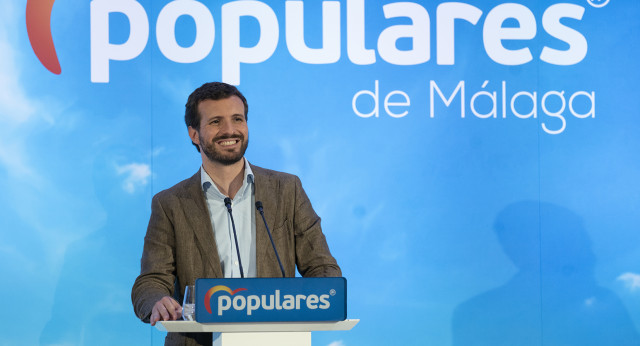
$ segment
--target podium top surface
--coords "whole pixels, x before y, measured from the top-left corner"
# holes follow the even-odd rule
[[[350,330],[361,320],[357,319],[347,319],[347,320],[335,322],[270,322],[248,323],[200,323],[193,321],[160,321],[155,325],[158,330],[166,332],[217,332],[228,333],[267,332],[301,332],[324,331],[343,331]]]

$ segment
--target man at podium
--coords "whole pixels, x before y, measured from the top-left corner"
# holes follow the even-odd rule
[[[202,166],[193,176],[154,196],[141,262],[141,271],[132,288],[132,300],[135,313],[143,321],[154,325],[157,321],[181,319],[181,303],[186,285],[194,285],[197,278],[268,277],[293,277],[296,269],[305,277],[320,277],[341,276],[341,271],[330,251],[320,225],[320,219],[315,213],[298,177],[252,165],[244,156],[249,140],[247,122],[248,106],[245,97],[233,86],[223,83],[214,82],[202,85],[190,95],[186,104],[185,119],[189,136],[202,158]],[[211,333],[168,333],[165,345],[212,345]],[[282,271],[267,232],[267,226],[271,229],[274,243],[282,263]],[[260,202],[265,214],[265,223],[256,208],[256,202]]]

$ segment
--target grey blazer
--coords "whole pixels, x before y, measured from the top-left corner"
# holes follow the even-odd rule
[[[213,231],[201,184],[200,170],[195,175],[154,196],[151,215],[145,239],[141,263],[141,271],[132,288],[132,300],[135,313],[143,322],[149,322],[153,305],[164,296],[172,296],[181,303],[186,285],[194,285],[196,278],[219,278],[223,276]],[[320,219],[315,213],[298,177],[288,174],[265,169],[251,165],[254,176],[256,201],[262,201],[266,218],[287,276],[293,277],[296,266],[301,275],[307,277],[341,276],[341,271],[331,254],[320,226]],[[256,260],[258,277],[281,277],[281,272],[260,215],[256,210]],[[168,333],[165,345],[212,345],[211,333]]]

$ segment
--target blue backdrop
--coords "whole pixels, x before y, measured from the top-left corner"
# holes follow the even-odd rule
[[[152,195],[195,173],[201,160],[187,136],[183,115],[187,95],[204,82],[220,80],[239,85],[249,102],[250,145],[246,156],[253,164],[299,175],[321,221],[330,246],[348,280],[349,317],[362,320],[351,332],[314,332],[315,345],[640,345],[640,159],[640,99],[635,85],[640,78],[640,4],[633,0],[502,1],[470,0],[458,3],[437,1],[219,1],[169,0],[17,1],[1,0],[0,9],[0,276],[4,278],[1,344],[71,345],[162,344],[163,334],[135,319],[130,302],[130,288],[137,275]]]

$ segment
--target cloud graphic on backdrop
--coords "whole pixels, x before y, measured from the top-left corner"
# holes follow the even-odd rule
[[[41,184],[42,180],[36,169],[31,166],[25,140],[33,127],[27,123],[36,115],[41,124],[51,125],[54,119],[48,114],[48,110],[40,109],[39,100],[31,97],[25,92],[24,81],[21,77],[22,66],[20,52],[15,49],[16,43],[11,41],[11,33],[17,31],[20,24],[16,21],[17,15],[12,2],[2,2],[0,6],[0,49],[2,56],[0,63],[0,111],[0,172],[5,168],[11,177],[30,181],[31,184]]]
[[[26,23],[28,36],[33,50],[36,55],[45,68],[55,74],[61,74],[61,69],[53,41],[50,24],[52,8],[55,0],[27,0],[26,11]]]
[[[116,166],[116,171],[118,175],[124,175],[125,178],[122,184],[122,187],[126,192],[131,194],[135,192],[138,187],[142,188],[147,185],[149,178],[151,174],[150,166],[148,164],[138,163],[131,163],[121,166]]]
[[[639,289],[640,289],[640,274],[633,273],[629,272],[627,272],[617,277],[617,280],[622,281],[629,290],[633,292]]]
[[[338,340],[338,341],[331,342],[328,346],[345,346],[344,342],[342,340]]]

